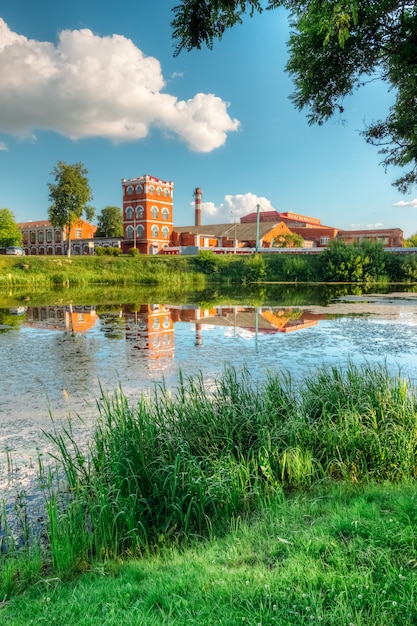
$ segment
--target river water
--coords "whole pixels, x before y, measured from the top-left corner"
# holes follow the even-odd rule
[[[320,365],[346,366],[347,362],[385,364],[395,373],[400,372],[413,382],[417,383],[417,294],[392,293],[342,298],[325,306],[304,304],[294,307],[282,306],[209,305],[201,307],[193,304],[146,303],[139,305],[98,305],[23,307],[0,310],[0,497],[13,497],[19,490],[26,491],[37,471],[38,454],[46,459],[51,448],[43,432],[68,425],[69,418],[80,442],[88,440],[98,413],[96,404],[102,393],[111,394],[119,385],[132,402],[142,393],[151,393],[155,385],[163,381],[172,390],[178,385],[180,370],[185,377],[201,372],[208,384],[218,377],[226,365],[249,369],[254,379],[261,379],[270,371],[286,371],[297,381],[314,373]]]

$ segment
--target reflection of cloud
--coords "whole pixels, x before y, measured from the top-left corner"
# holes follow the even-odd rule
[[[6,151],[8,149],[6,144],[5,143],[0,141],[0,151]]]
[[[417,198],[414,199],[406,202],[407,201],[400,201],[393,204],[392,206],[399,207],[408,207],[417,208]]]
[[[256,210],[258,203],[263,211],[275,210],[271,203],[267,198],[258,196],[250,192],[245,194],[229,195],[224,196],[224,202],[217,206],[212,202],[202,202],[202,210],[209,223],[224,222],[226,223],[235,221],[239,221],[241,217]]]
[[[34,129],[48,129],[73,139],[92,137],[103,137],[119,142],[136,140],[146,137],[153,126],[171,135],[175,135],[191,149],[200,152],[209,152],[225,143],[228,132],[237,130],[240,122],[229,117],[227,110],[228,104],[213,94],[198,93],[188,100],[179,100],[173,95],[163,92],[165,85],[159,60],[146,55],[129,39],[118,34],[100,38],[88,29],[61,31],[57,44],[30,39],[11,31],[0,17],[0,131],[27,137]]]
[[[251,339],[255,336],[255,332],[250,330],[239,327],[233,328],[235,327],[230,327],[225,331],[224,336],[228,338],[236,336],[243,339]]]

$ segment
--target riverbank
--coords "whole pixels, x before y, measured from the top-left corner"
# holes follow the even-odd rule
[[[262,385],[254,385],[247,373],[229,369],[209,390],[199,376],[172,395],[160,388],[152,400],[146,397],[131,405],[121,393],[101,400],[101,415],[87,452],[71,431],[50,433],[61,474],[41,471],[45,503],[41,544],[28,535],[17,553],[3,538],[0,575],[1,604],[0,623],[18,626],[48,622],[70,625],[161,625],[165,624],[230,625],[239,623],[300,625],[318,621],[328,625],[350,624],[383,626],[410,625],[417,619],[414,590],[417,579],[415,555],[416,516],[416,390],[399,377],[391,377],[384,368],[350,368],[346,372],[336,369],[317,371],[296,388],[284,377],[273,375]],[[17,506],[23,531],[31,530],[22,500]]]
[[[148,286],[169,284],[173,287],[182,288],[186,287],[205,286],[204,275],[192,270],[189,259],[182,257],[171,258],[143,256],[139,257],[123,256],[118,257],[104,256],[75,256],[70,258],[64,257],[33,256],[14,258],[0,256],[0,289],[9,289],[15,287],[24,287],[34,289],[44,289],[58,287],[84,287],[98,285],[141,285]]]
[[[33,256],[14,258],[0,255],[0,289],[21,286],[39,288],[62,286],[113,285],[163,285],[168,283],[172,286],[203,286],[207,284],[237,284],[241,285],[262,284],[269,282],[328,282],[370,284],[395,282],[408,284],[417,281],[417,255],[395,255],[376,245],[363,243],[357,246],[350,246],[336,242],[317,255],[289,254],[218,255],[209,250],[201,251],[197,256],[129,255],[106,256],[40,257]]]

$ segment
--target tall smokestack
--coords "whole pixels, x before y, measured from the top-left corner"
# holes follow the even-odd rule
[[[195,204],[195,226],[201,226],[202,219],[201,200],[202,196],[202,192],[201,188],[196,188],[194,192]]]

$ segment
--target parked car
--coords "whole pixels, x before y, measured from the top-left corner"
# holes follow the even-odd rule
[[[21,256],[25,255],[25,252],[23,248],[18,246],[10,246],[6,248],[6,255],[12,255]]]

